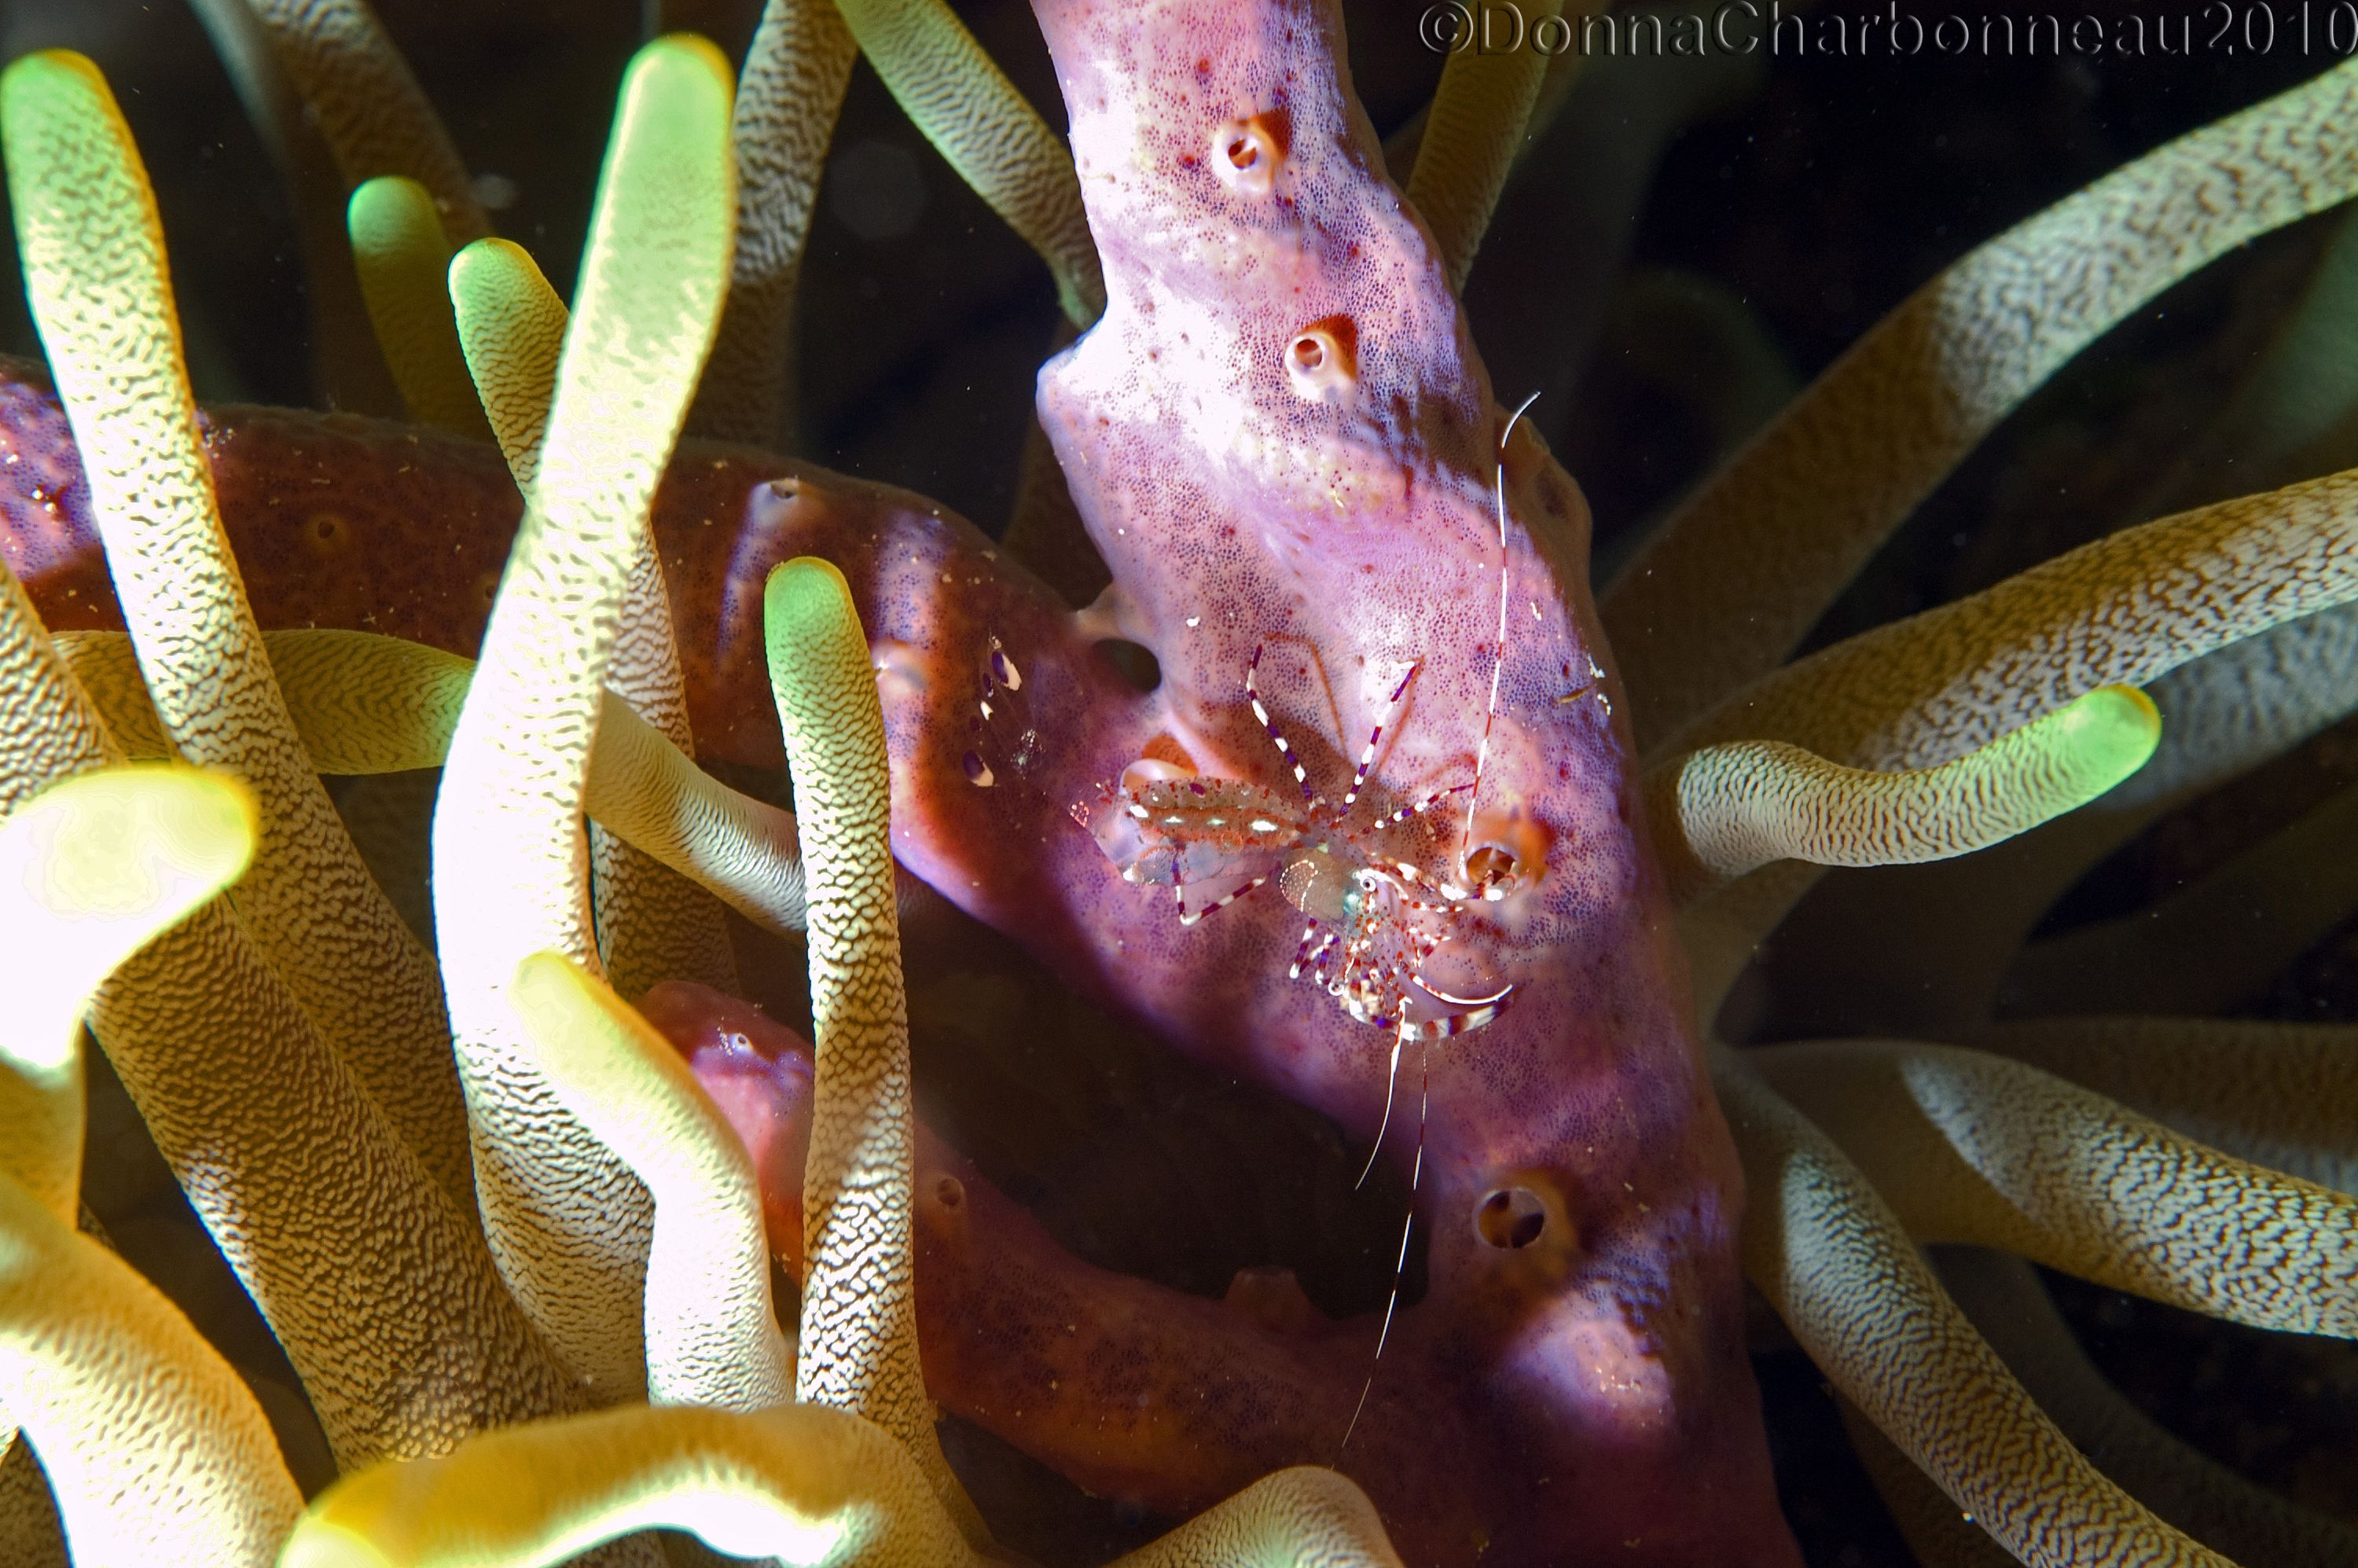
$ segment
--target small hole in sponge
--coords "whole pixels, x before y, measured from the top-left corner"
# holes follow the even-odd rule
[[[1518,1249],[1530,1246],[1542,1235],[1546,1223],[1545,1207],[1538,1195],[1524,1187],[1511,1187],[1492,1192],[1481,1202],[1476,1217],[1476,1228],[1485,1243],[1501,1249]]]
[[[1281,112],[1226,121],[1214,128],[1210,164],[1224,184],[1239,194],[1259,197],[1271,194],[1287,150],[1285,115]]]
[[[341,554],[352,541],[352,530],[346,519],[338,513],[324,511],[311,514],[303,535],[306,546],[314,556],[323,558],[330,558]]]
[[[1096,646],[1100,654],[1107,658],[1126,683],[1141,695],[1152,693],[1159,687],[1162,678],[1159,664],[1152,653],[1142,645],[1124,639],[1109,638],[1098,642]]]
[[[935,1182],[933,1195],[937,1206],[943,1209],[955,1211],[962,1207],[965,1198],[963,1184],[957,1177],[943,1174]]]
[[[1464,866],[1466,881],[1486,892],[1505,887],[1512,882],[1518,865],[1517,858],[1511,850],[1496,844],[1476,845],[1466,857]]]
[[[1286,370],[1295,394],[1309,401],[1326,401],[1348,393],[1357,378],[1355,323],[1347,316],[1334,316],[1306,325],[1290,340],[1285,351]]]

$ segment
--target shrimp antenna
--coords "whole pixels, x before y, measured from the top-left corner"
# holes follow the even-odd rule
[[[1404,1014],[1397,1028],[1391,1048],[1388,1071],[1386,1100],[1379,1128],[1367,1162],[1354,1184],[1355,1192],[1364,1186],[1380,1152],[1392,1108],[1402,1044],[1409,1030]]]
[[[1541,395],[1536,389],[1515,409],[1501,432],[1498,447],[1498,460],[1494,474],[1494,496],[1501,555],[1497,647],[1487,707],[1460,849],[1461,861],[1469,849],[1484,769],[1498,707],[1505,655],[1509,614],[1509,526],[1504,493],[1506,451],[1514,428]]]
[[[1347,1447],[1365,1408],[1398,1305],[1415,1217],[1415,1201],[1421,1183],[1426,1119],[1429,1110],[1431,1051],[1430,1043],[1424,1043],[1420,1054],[1422,1081],[1418,1141],[1412,1164],[1409,1212],[1403,1226],[1401,1247],[1376,1348],[1365,1383],[1339,1448]]]

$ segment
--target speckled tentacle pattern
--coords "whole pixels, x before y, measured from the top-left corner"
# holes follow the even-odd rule
[[[2266,103],[2169,143],[1983,245],[1912,295],[1687,502],[1621,572],[1600,600],[1613,643],[1633,669],[1630,696],[1649,744],[1677,730],[1725,693],[1779,664],[1885,536],[2003,416],[2078,351],[2164,287],[2258,234],[2351,198],[2358,186],[2358,66],[2347,63]]]
[[[428,191],[415,180],[392,175],[374,178],[354,189],[348,204],[348,223],[354,264],[377,340],[412,418],[480,438],[491,433],[460,349],[447,281],[451,250]]]
[[[1722,1055],[1713,1076],[1741,1153],[1753,1204],[1743,1232],[1746,1271],[1834,1385],[1990,1534],[2030,1568],[2094,1568],[2127,1563],[2146,1568],[2233,1568],[2226,1561],[2154,1517],[2093,1467],[2042,1411],[1949,1299],[1882,1198],[1834,1144],[1739,1061]]]
[[[512,242],[494,238],[477,241],[458,253],[448,270],[448,286],[466,367],[518,490],[528,492],[536,478],[568,319],[568,310],[527,252]]]
[[[439,1451],[475,1426],[569,1408],[570,1393],[496,1278],[478,1231],[421,1163],[340,1054],[330,1050],[222,902],[215,902],[128,961],[98,997],[92,1024],[164,1155],[303,1378],[331,1443],[347,1461]],[[0,802],[105,761],[117,752],[11,580],[0,610],[13,737]],[[0,79],[0,100],[12,103],[27,68],[97,104],[94,71],[75,57],[36,57]],[[219,623],[238,607],[196,594],[187,609],[193,624]],[[206,591],[234,595],[234,581],[215,576]],[[176,406],[167,384],[160,418]]]
[[[626,79],[532,498],[484,638],[483,654],[451,749],[434,829],[436,918],[473,1126],[483,1216],[506,1279],[568,1361],[604,1398],[628,1397],[644,1383],[640,1300],[648,1210],[644,1189],[562,1107],[519,1056],[504,992],[521,959],[545,948],[592,962],[579,805],[601,689],[620,627],[629,566],[662,463],[672,446],[713,328],[725,282],[734,202],[727,143],[729,78],[716,50],[698,40],[662,40],[642,52]]]
[[[842,573],[827,562],[804,557],[776,568],[764,587],[767,657],[795,789],[809,902],[810,981],[817,1071],[805,1204],[806,1266],[795,1397],[865,1415],[899,1440],[979,1542],[988,1536],[941,1454],[917,1353],[912,1225],[913,1127],[907,1025],[893,887],[884,725],[865,637]]]
[[[2342,473],[2153,521],[2088,544],[1969,597],[1866,632],[1776,671],[1729,697],[1674,739],[1681,747],[1729,740],[1782,740],[1844,764],[1886,771],[1944,763],[2103,684],[2143,685],[2201,656],[2358,596],[2358,473]],[[1816,878],[1813,869],[1790,863],[1767,868],[1695,905],[1684,916],[1700,1010],[1708,1017],[1757,944]]]
[[[2104,1095],[2214,1149],[2338,1192],[2358,1195],[2358,1031],[2343,1026],[2157,1017],[2086,1017],[2007,1024],[1984,1033],[1974,1044]]]
[[[1551,61],[1538,48],[1485,49],[1476,39],[1447,56],[1437,92],[1428,112],[1405,194],[1430,231],[1451,287],[1462,289],[1516,156]],[[1540,0],[1521,11],[1535,28],[1560,23],[1565,0]],[[1574,6],[1576,15],[1602,7],[1588,0]]]
[[[1104,307],[1105,287],[1070,157],[944,0],[837,0],[837,6],[872,65],[914,123],[956,170],[1049,264],[1067,320],[1087,327]]]
[[[1782,742],[1723,742],[1678,757],[1649,773],[1648,789],[1657,852],[1682,903],[1781,858],[1822,865],[1892,865],[1953,857],[1986,847],[2079,806],[2119,783],[2149,757],[2159,737],[2160,719],[2150,699],[2132,687],[2106,687],[1954,761],[1926,769],[1883,773],[1846,768]]]
[[[461,244],[483,236],[491,227],[449,134],[365,0],[247,0],[319,124],[348,185],[355,186],[382,174],[413,178],[430,192],[446,232]]]
[[[795,1354],[780,1332],[772,1302],[770,1259],[752,1170],[741,1141],[667,1043],[615,995],[559,954],[540,954],[525,960],[511,991],[534,1059],[564,1104],[623,1159],[648,1186],[655,1205],[646,1288],[645,1340],[649,1399],[658,1404],[694,1404],[752,1411],[787,1402],[793,1395]]]
[[[767,929],[798,937],[806,922],[804,886],[794,816],[719,784],[609,691],[603,698],[584,788],[583,807],[590,816]],[[264,633],[276,679],[312,765],[322,773],[360,776],[442,767],[471,682],[473,662],[422,644],[365,633],[313,629]],[[115,632],[57,633],[55,647],[127,758],[156,761],[173,754],[140,678],[127,636]]]
[[[689,419],[689,429],[699,436],[793,449],[793,309],[804,247],[835,122],[860,49],[834,0],[766,0],[739,79],[732,124],[739,191],[737,245],[721,326]]]
[[[11,69],[5,103],[9,180],[32,303],[69,416],[74,421],[111,572],[159,714],[185,760],[235,769],[253,784],[263,805],[263,852],[233,900],[307,1014],[352,1067],[447,1193],[467,1190],[463,1126],[439,986],[433,966],[361,862],[306,758],[274,683],[217,509],[181,356],[159,226],[139,157],[103,80],[80,57],[38,55]]]
[[[38,1445],[75,1563],[89,1568],[130,1568],[164,1555],[238,1568],[266,1563],[300,1503],[264,1417],[241,1379],[170,1303],[107,1249],[74,1230],[82,1141],[81,1014],[97,985],[124,957],[235,879],[252,858],[259,826],[251,795],[223,775],[154,767],[106,769],[68,779],[14,808],[0,829],[0,919],[11,936],[0,973],[16,1008],[0,1040],[0,1361],[9,1415]]]
[[[2278,1331],[2358,1337],[2358,1201],[2207,1149],[2112,1102],[2017,1063],[1963,1049],[1874,1040],[1765,1048],[1747,1054],[1747,1065],[1845,1149],[1909,1232],[1922,1240],[1990,1246],[2183,1308]]]

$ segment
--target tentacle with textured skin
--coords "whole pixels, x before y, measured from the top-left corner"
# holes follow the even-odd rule
[[[259,820],[251,793],[232,776],[168,766],[111,768],[63,780],[12,811],[0,827],[0,926],[11,935],[0,956],[0,982],[12,1002],[0,1033],[0,1171],[70,1229],[77,1223],[83,1130],[81,1020],[101,983],[130,955],[243,875],[253,855]]]
[[[958,1568],[979,1563],[902,1446],[869,1421],[823,1405],[792,1404],[750,1412],[696,1407],[633,1407],[482,1433],[446,1458],[349,1476],[316,1498],[288,1538],[279,1568],[542,1568],[635,1530],[664,1526],[691,1531],[719,1552],[799,1565],[861,1562],[885,1568]]]
[[[725,61],[701,40],[664,38],[639,52],[625,78],[536,481],[492,613],[476,676],[451,746],[434,827],[435,914],[477,1150],[478,1191],[494,1252],[511,1286],[569,1364],[605,1398],[629,1397],[644,1381],[640,1300],[647,1218],[644,1190],[523,1063],[504,993],[522,957],[546,948],[594,962],[581,851],[580,799],[606,670],[612,656],[633,549],[709,341],[726,276],[734,201],[726,137],[730,92]]]
[[[469,436],[486,438],[491,433],[460,352],[446,280],[452,251],[427,190],[414,179],[390,175],[371,178],[352,192],[346,214],[353,259],[376,338],[412,418]]]
[[[476,1427],[575,1409],[576,1394],[503,1286],[471,1217],[434,1183],[344,1063],[320,1038],[220,899],[134,956],[97,996],[91,1025],[178,1180],[299,1373],[331,1444],[345,1463],[441,1451]],[[50,782],[97,767],[120,756],[12,577],[0,570],[0,694],[12,720],[0,756],[0,806],[12,806]]]
[[[914,124],[964,179],[1046,261],[1055,277],[1064,315],[1077,327],[1087,327],[1105,308],[1104,282],[1095,244],[1089,233],[1071,156],[1061,141],[1013,87],[944,0],[836,0],[838,8],[868,59]]]
[[[2018,1568],[2018,1558],[2001,1546],[1853,1403],[1838,1394],[1834,1397],[1842,1422],[1854,1452],[1920,1568]]]
[[[155,201],[127,128],[97,70],[81,58],[50,52],[16,62],[0,87],[9,184],[32,304],[59,393],[73,424],[113,579],[158,711],[185,761],[235,769],[254,785],[263,811],[263,850],[232,901],[301,1004],[448,1193],[463,1195],[468,1186],[463,1117],[435,968],[362,864],[306,757],[273,680],[217,508],[187,380]]]
[[[1882,1041],[1847,1041],[1762,1048],[1745,1056],[1765,1080],[1843,1147],[1913,1236],[1929,1242],[1953,1241],[1996,1248],[2140,1295],[2262,1328],[2358,1338],[2358,1200],[2221,1154],[2095,1095],[2013,1061],[1961,1048]]]
[[[774,934],[799,938],[807,918],[795,817],[712,779],[611,691],[602,697],[582,803],[590,817]],[[362,776],[440,767],[445,762],[475,665],[473,661],[418,643],[373,633],[322,630],[265,633],[264,641],[291,717],[314,767],[322,773]],[[57,633],[54,644],[124,750],[134,760],[160,759],[172,754],[139,677],[127,636],[114,633]]]
[[[481,397],[520,490],[529,492],[535,481],[568,313],[526,252],[495,239],[471,244],[450,269],[449,285],[467,363],[483,381]],[[593,825],[590,840],[597,936],[609,978],[626,995],[635,996],[663,979],[691,979],[726,989],[736,989],[736,972],[719,908],[704,892],[660,861]],[[687,755],[695,754],[681,662],[668,599],[651,533],[643,522],[633,542],[619,631],[607,673],[608,685]]]
[[[1771,741],[1724,741],[1673,759],[1649,773],[1649,818],[1674,896],[1684,902],[1777,860],[1795,859],[1821,865],[1892,865],[1949,858],[1980,849],[2073,809],[2110,789],[2145,762],[2158,742],[2161,723],[2152,702],[2133,687],[2104,687],[1953,762],[1912,771],[1878,773],[1844,767],[1791,745]]]
[[[1462,289],[1523,137],[1552,59],[1533,48],[1486,49],[1472,46],[1449,53],[1426,118],[1405,194],[1432,233],[1436,252],[1453,290]],[[1559,20],[1565,0],[1537,0],[1526,9],[1534,27]],[[1600,8],[1594,0],[1574,6],[1579,13]]]
[[[1989,242],[1931,280],[1858,342],[1788,411],[1704,484],[1627,566],[1598,601],[1610,639],[1629,667],[1629,704],[1647,742],[1675,732],[1725,693],[1779,664],[1886,535],[2003,416],[2078,351],[2162,288],[2258,234],[2337,203],[2358,192],[2358,141],[2346,133],[2358,106],[2358,66],[2343,65],[2269,101],[2166,145]]]
[[[2166,719],[2160,743],[2147,764],[2090,807],[1980,855],[1819,887],[1803,917],[1844,931],[1838,946],[1818,945],[1799,930],[1781,947],[1781,983],[1842,1000],[1844,1027],[1938,1040],[1979,1028],[1991,1017],[2001,983],[2042,915],[2080,877],[2173,806],[2290,748],[2345,716],[2358,700],[2358,605],[2345,605],[2276,627],[2180,666],[2146,687]],[[1928,968],[1915,958],[1937,942],[1942,962]]]
[[[242,1383],[173,1306],[104,1249],[75,1233],[83,1136],[81,1017],[98,986],[122,960],[235,880],[251,861],[259,829],[252,794],[230,776],[170,766],[111,768],[67,778],[17,806],[0,826],[0,925],[11,936],[0,957],[0,979],[15,1003],[0,1033],[0,1366],[5,1366],[11,1438],[18,1420],[40,1449],[52,1494],[77,1563],[152,1563],[157,1552],[224,1563],[265,1561],[299,1501],[261,1412]],[[11,1529],[36,1522],[11,1515]]]
[[[2279,1565],[2283,1568],[2329,1568],[2358,1560],[2358,1529],[2296,1504],[2204,1455],[2159,1426],[2108,1381],[2083,1352],[2030,1265],[2017,1258],[1983,1249],[1942,1249],[1932,1261],[1951,1296],[2069,1436],[2104,1470],[2169,1521],[2239,1563]]]
[[[329,406],[389,418],[399,411],[400,400],[373,332],[351,256],[346,214],[347,186],[315,118],[309,115],[265,27],[247,0],[191,0],[190,8],[202,25],[252,125],[267,152],[291,211],[304,281],[309,354],[316,387]]]
[[[142,1568],[157,1561],[267,1568],[302,1502],[262,1411],[237,1374],[161,1293],[110,1251],[59,1220],[14,1181],[0,1176],[0,1379],[6,1388],[9,1412],[32,1438],[56,1498],[75,1568]]]
[[[731,128],[739,185],[737,246],[724,317],[688,424],[694,435],[787,449],[794,448],[794,308],[803,252],[829,141],[859,48],[833,0],[767,0],[741,70]]]
[[[1975,1037],[1972,1044],[2113,1098],[2185,1136],[2240,1158],[2345,1194],[2358,1195],[2358,1027],[2265,1022],[2158,1017],[2061,1018],[2000,1025]]]
[[[941,1453],[919,1361],[914,1303],[914,1133],[906,1010],[893,885],[886,751],[882,708],[867,642],[842,572],[817,557],[798,557],[772,570],[764,589],[765,650],[795,788],[809,896],[808,937],[816,1077],[804,1198],[805,1277],[795,1398],[848,1410],[874,1421],[907,1448],[973,1541],[988,1537]]]
[[[1834,1144],[1734,1055],[1716,1054],[1712,1076],[1743,1162],[1748,1195],[1742,1245],[1746,1271],[1829,1379],[1960,1506],[2029,1568],[2102,1568],[2125,1561],[2169,1568],[2232,1568],[2224,1560],[2163,1522],[2102,1475],[2041,1411],[1945,1293],[1875,1187]]]
[[[459,252],[449,267],[448,284],[461,350],[475,390],[519,490],[529,493],[537,473],[568,319],[566,307],[526,251],[512,242],[495,238],[477,241]]]
[[[446,232],[462,244],[488,233],[491,227],[447,130],[365,0],[248,0],[323,131],[349,187],[387,173],[413,178],[430,192]]]
[[[1213,1568],[1216,1564],[1289,1563],[1346,1568],[1399,1568],[1400,1562],[1370,1502],[1351,1481],[1333,1470],[1300,1465],[1274,1473],[1141,1549],[1120,1558],[1113,1568]]]
[[[655,1206],[645,1298],[648,1388],[652,1401],[751,1411],[784,1403],[793,1397],[795,1354],[781,1334],[772,1303],[770,1254],[753,1170],[741,1141],[672,1047],[619,998],[561,955],[545,952],[524,960],[512,992],[532,1061],[567,1108],[624,1160],[648,1186]]]
[[[2142,685],[2212,651],[2358,598],[2358,470],[2126,529],[2027,570],[1982,592],[1853,637],[1778,671],[1727,699],[1676,739],[1681,748],[1748,737],[1782,740],[1847,765],[1881,770],[1916,768],[1950,761],[2053,708],[2073,695],[2106,684]],[[1697,1003],[1707,1017],[1753,948],[1817,878],[1815,869],[1790,862],[1767,868],[1694,905],[1682,916],[1694,955]]]

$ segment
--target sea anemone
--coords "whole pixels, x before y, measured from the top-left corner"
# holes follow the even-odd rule
[[[526,254],[494,240],[446,259],[487,226],[461,164],[358,4],[253,6],[355,189],[350,238],[385,362],[413,414],[495,436],[531,503],[474,671],[378,639],[267,636],[253,622],[212,505],[151,197],[113,98],[87,61],[40,54],[11,69],[0,116],[33,309],[74,432],[138,664],[92,633],[50,636],[12,581],[1,615],[0,864],[30,867],[13,974],[5,1180],[7,1408],[37,1445],[77,1562],[546,1562],[644,1527],[689,1529],[723,1552],[931,1562],[992,1548],[933,1431],[910,1305],[910,1083],[874,679],[842,579],[817,561],[783,568],[766,584],[771,659],[799,819],[695,774],[678,659],[644,519],[683,423],[741,437],[787,427],[790,304],[827,128],[858,45],[949,161],[1049,260],[1060,311],[1085,324],[1100,286],[1057,145],[945,7],[771,5],[739,91],[733,164],[726,62],[700,41],[662,41],[632,67],[569,317]],[[1623,564],[1601,600],[1651,771],[1647,790],[1747,1182],[1747,1274],[1829,1379],[1901,1530],[1932,1562],[2004,1548],[2028,1563],[2346,1561],[2352,1532],[2266,1493],[2154,1429],[2088,1368],[2019,1259],[2255,1328],[2347,1338],[2356,1326],[2348,1042],[2330,1025],[2085,1016],[2091,996],[2215,1011],[2247,999],[2346,914],[2347,900],[2223,935],[2219,901],[2280,898],[2317,827],[2255,847],[2146,914],[2038,925],[2093,867],[2132,877],[2172,811],[2337,722],[2345,710],[2354,481],[2301,475],[2358,393],[2312,347],[2342,323],[2337,240],[2209,433],[2137,495],[2135,524],[1940,606],[1837,640],[1827,613],[1893,530],[1995,427],[2086,345],[2205,263],[2358,189],[2348,66],[2139,158],[1949,266],[1747,442],[1741,410],[1714,433],[1735,451]],[[806,923],[818,1073],[799,1336],[781,1335],[752,1168],[709,1099],[624,999],[660,977],[731,978],[730,934],[697,881],[773,932]],[[86,1009],[93,1034],[301,1380],[265,1413],[225,1359],[75,1219],[80,1057],[57,1044]],[[1563,113],[1571,72],[1454,59],[1410,181],[1454,280],[1465,278],[1529,115]],[[1329,1471],[1279,1474],[1148,1548],[1141,1561],[1389,1560],[1367,1501]],[[320,779],[438,764],[432,958],[353,846]],[[1753,322],[1693,287],[1654,296],[1663,319],[1760,366]],[[1078,594],[1094,563],[1033,492],[1008,539]],[[315,1417],[343,1479],[303,1507],[275,1440]],[[261,51],[243,66],[291,166],[304,127]],[[2067,810],[2146,762],[2129,785],[1994,851],[1947,860]],[[2219,474],[2240,463],[2280,488],[2213,503]],[[21,1440],[0,1507],[39,1502]],[[216,27],[256,43],[241,7],[211,5]],[[1930,864],[1825,878],[1823,865]]]

